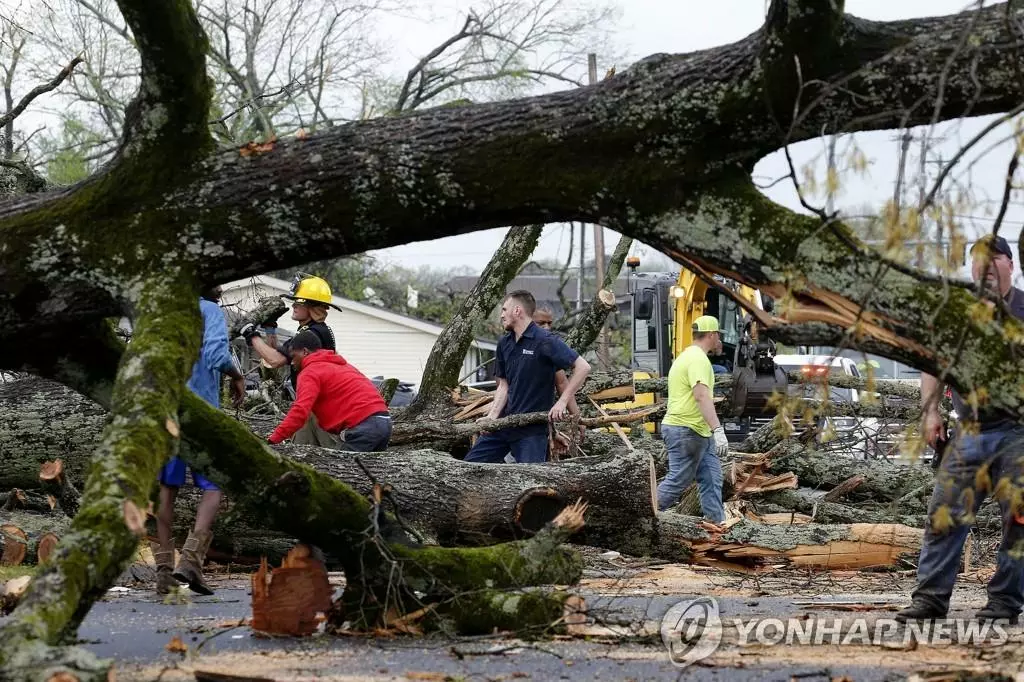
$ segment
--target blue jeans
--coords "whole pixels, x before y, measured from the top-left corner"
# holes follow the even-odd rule
[[[1013,488],[1019,488],[1024,467],[1024,426],[1015,425],[983,432],[975,436],[958,434],[942,461],[929,506],[929,521],[925,530],[918,570],[917,586],[913,594],[914,599],[923,601],[944,612],[948,609],[964,545],[975,513],[985,498],[1006,477]],[[1024,527],[1015,521],[1007,499],[999,500],[1003,521],[1002,540],[998,554],[996,571],[988,585],[989,603],[1001,605],[1018,612],[1024,607],[1024,560],[1010,557],[1024,551]],[[935,512],[942,507],[948,508],[953,520],[952,528],[932,528]],[[987,464],[991,483],[988,489],[977,490],[975,485],[976,475]]]
[[[504,431],[497,431],[483,434],[476,442],[463,460],[469,462],[503,463],[505,455],[510,452],[518,463],[542,463],[547,460],[548,448],[548,434],[509,438],[509,434]]]
[[[715,523],[725,522],[725,513],[722,498],[722,476],[721,463],[715,451],[713,438],[701,436],[687,427],[663,425],[661,431],[668,453],[669,471],[658,487],[657,494],[659,511],[663,511],[676,504],[685,490],[696,478],[703,515]]]

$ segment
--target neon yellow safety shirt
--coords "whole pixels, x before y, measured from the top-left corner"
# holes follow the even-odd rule
[[[693,393],[693,387],[698,383],[702,383],[711,391],[714,387],[714,374],[711,363],[706,353],[699,346],[693,345],[687,348],[674,360],[668,375],[668,397],[666,414],[663,420],[663,425],[688,427],[703,437],[709,437],[713,434],[710,426],[703,417]]]

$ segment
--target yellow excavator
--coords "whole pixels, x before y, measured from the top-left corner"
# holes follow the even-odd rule
[[[639,258],[631,256],[628,260],[628,288],[632,301],[632,365],[635,379],[666,376],[675,357],[692,343],[692,323],[698,316],[712,315],[718,318],[723,349],[721,354],[710,357],[716,373],[730,373],[735,378],[727,396],[729,417],[722,419],[727,435],[734,442],[742,441],[750,431],[751,419],[770,417],[774,411],[767,405],[774,391],[786,394],[787,376],[773,361],[777,348],[772,340],[759,337],[756,321],[734,300],[740,298],[758,309],[771,313],[773,302],[756,289],[716,276],[712,285],[684,268],[678,273],[659,273],[638,272]],[[655,394],[637,394],[630,404],[615,407],[651,405],[656,401]],[[657,425],[647,424],[647,430],[656,431]]]

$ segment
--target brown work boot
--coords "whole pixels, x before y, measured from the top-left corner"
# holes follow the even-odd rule
[[[173,570],[174,554],[173,549],[161,551],[154,549],[154,557],[156,564],[156,593],[165,595],[169,594],[178,588],[180,584],[172,575]]]
[[[172,576],[179,581],[188,583],[189,587],[193,592],[203,595],[211,595],[215,592],[206,584],[202,571],[202,567],[213,536],[210,531],[191,531],[182,548],[177,565]]]

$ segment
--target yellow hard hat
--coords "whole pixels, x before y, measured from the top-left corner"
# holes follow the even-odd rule
[[[291,292],[285,297],[300,303],[318,303],[330,306],[340,311],[341,308],[333,304],[330,286],[323,278],[300,273],[293,279]]]

